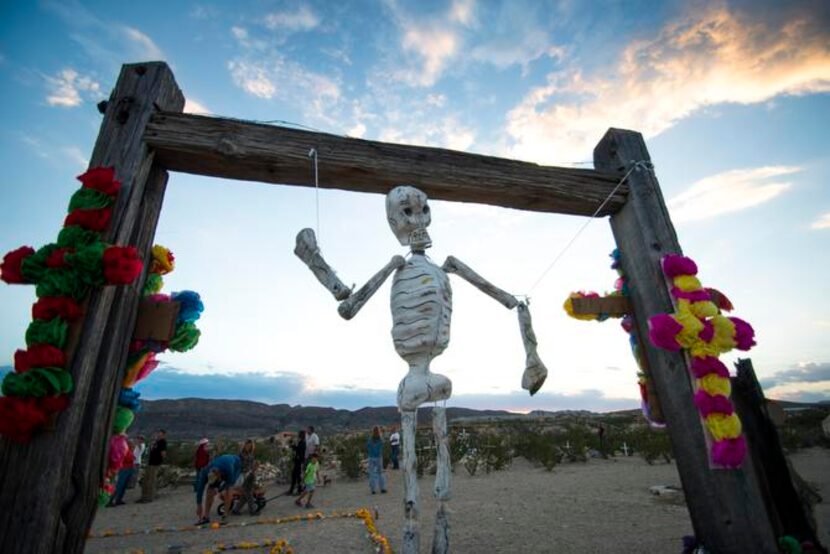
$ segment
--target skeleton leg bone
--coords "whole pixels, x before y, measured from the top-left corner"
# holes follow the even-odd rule
[[[417,460],[415,446],[415,438],[417,422],[417,408],[412,410],[401,410],[401,422],[403,449],[404,487],[404,502],[405,518],[402,550],[403,554],[420,554],[419,496],[419,488],[417,478],[416,466]]]
[[[437,466],[434,490],[434,495],[438,503],[438,507],[434,529],[432,554],[446,554],[449,550],[449,515],[446,508],[446,503],[451,497],[451,466],[445,407],[435,406],[433,410],[433,431],[436,447],[436,462]]]

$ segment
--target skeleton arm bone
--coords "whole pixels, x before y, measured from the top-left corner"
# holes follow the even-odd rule
[[[486,294],[499,302],[509,309],[516,307],[518,303],[514,296],[497,287],[479,275],[469,267],[453,256],[449,256],[444,263],[442,268],[445,272],[456,274]]]
[[[457,274],[480,290],[510,309],[517,308],[521,335],[526,355],[526,366],[522,379],[522,388],[528,390],[532,396],[541,388],[547,376],[547,369],[539,357],[536,349],[537,343],[531,320],[529,309],[526,303],[517,301],[513,296],[489,282],[453,256],[449,256],[442,267],[447,273]]]
[[[296,238],[296,245],[294,251],[295,255],[303,261],[309,268],[321,284],[325,286],[337,300],[343,300],[349,297],[351,293],[350,289],[344,285],[336,275],[334,271],[321,256],[314,232],[312,229],[307,228],[300,231]]]
[[[374,294],[391,274],[396,270],[405,265],[406,261],[402,256],[396,255],[362,287],[345,300],[341,302],[338,308],[338,312],[343,318],[348,320],[352,318]]]

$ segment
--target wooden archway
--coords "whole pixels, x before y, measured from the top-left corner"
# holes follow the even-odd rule
[[[183,114],[184,98],[169,67],[163,62],[124,65],[108,102],[90,166],[114,166],[123,186],[116,205],[109,241],[135,245],[147,260],[155,232],[170,171],[282,184],[307,185],[309,148],[316,148],[327,161],[318,178],[321,187],[383,194],[399,183],[414,183],[432,198],[481,203],[543,212],[590,215],[611,192],[633,162],[650,160],[643,138],[635,131],[610,129],[594,149],[594,170],[561,168],[439,149],[382,143],[214,117]],[[94,516],[108,439],[122,375],[114,369],[125,367],[128,345],[144,279],[130,287],[104,288],[90,295],[84,320],[73,329],[69,350],[75,387],[69,408],[60,414],[54,431],[36,436],[29,444],[17,445],[3,438],[0,447],[0,542],[4,551],[32,553],[81,553]],[[684,356],[647,346],[646,354],[664,413],[695,533],[714,553],[778,552],[750,460],[738,471],[711,470],[699,415],[692,401],[692,391]],[[635,171],[608,201],[599,215],[608,216],[630,286],[630,300],[643,337],[649,315],[671,311],[671,300],[665,288],[659,262],[665,253],[682,253],[654,172]]]

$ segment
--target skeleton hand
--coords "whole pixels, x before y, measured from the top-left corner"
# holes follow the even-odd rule
[[[522,388],[527,389],[532,397],[543,385],[547,377],[548,372],[545,366],[534,349],[527,357],[525,370],[522,377]]]
[[[338,300],[343,300],[349,297],[351,293],[350,289],[342,283],[331,268],[321,256],[314,232],[312,229],[307,228],[300,231],[296,238],[296,245],[294,251],[295,255],[303,261],[309,268],[321,284],[323,284],[333,295]]]
[[[526,367],[522,379],[522,388],[528,390],[532,396],[541,388],[547,377],[548,372],[545,366],[539,357],[536,350],[537,344],[536,338],[532,328],[532,324],[529,310],[525,302],[519,302],[517,307],[521,334],[526,354]]]

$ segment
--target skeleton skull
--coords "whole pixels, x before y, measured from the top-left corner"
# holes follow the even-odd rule
[[[431,240],[426,230],[431,222],[431,215],[430,208],[427,203],[427,197],[425,193],[411,186],[398,186],[389,192],[386,198],[387,219],[391,229],[402,246],[409,245],[413,251],[423,250],[431,246]]]

